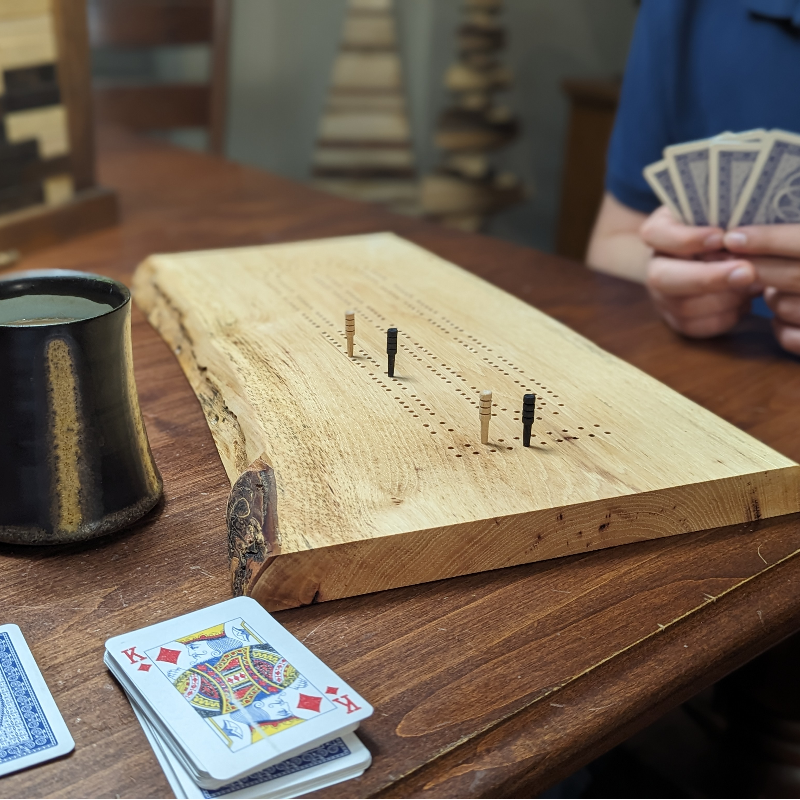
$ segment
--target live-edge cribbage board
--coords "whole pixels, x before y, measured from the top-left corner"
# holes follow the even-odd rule
[[[519,300],[434,255],[388,233],[291,244],[150,257],[137,269],[135,298],[176,353],[201,402],[233,488],[227,514],[234,587],[277,609],[799,511],[800,466]],[[522,448],[521,400],[526,391],[539,397],[532,447]],[[491,388],[494,402],[489,445],[479,444],[478,395]],[[400,329],[396,375],[386,377],[386,328]],[[356,310],[356,357],[347,358],[343,314]]]

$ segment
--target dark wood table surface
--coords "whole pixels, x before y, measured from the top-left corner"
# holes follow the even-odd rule
[[[444,797],[529,796],[545,789],[800,627],[800,514],[289,610],[276,615],[279,621],[371,701],[377,711],[358,732],[375,759],[363,777],[320,792],[320,796]],[[587,271],[575,263],[486,237],[463,234],[313,191],[297,183],[207,156],[106,132],[101,138],[100,179],[121,192],[123,224],[31,256],[19,268],[62,267],[100,272],[127,281],[136,265],[150,253],[258,244],[391,230],[488,279],[534,305],[792,458],[800,460],[800,362],[778,351],[765,320],[748,321],[733,335],[707,343],[681,340],[659,323],[641,287]],[[229,598],[223,509],[230,488],[197,400],[168,348],[135,309],[133,331],[136,376],[150,440],[165,481],[165,502],[132,531],[81,546],[46,549],[0,546],[0,622],[19,623],[77,743],[74,754],[0,780],[0,797],[171,797],[170,789],[123,694],[102,665],[103,643],[107,638]]]

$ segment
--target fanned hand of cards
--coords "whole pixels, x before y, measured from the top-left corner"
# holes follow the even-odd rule
[[[724,132],[712,138],[666,147],[663,152],[664,159],[645,168],[644,176],[658,197],[676,217],[691,225],[712,225],[727,229],[748,225],[800,223],[800,136],[780,130],[756,129],[740,133]]]
[[[370,753],[353,733],[361,721],[372,714],[372,707],[250,598],[241,597],[106,641],[105,663],[123,687],[177,798],[251,798],[294,797],[360,775],[371,763]]]

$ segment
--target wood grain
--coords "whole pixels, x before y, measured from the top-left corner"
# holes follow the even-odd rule
[[[0,216],[0,250],[17,250],[24,254],[65,241],[73,236],[84,234],[116,224],[119,218],[119,209],[116,195],[109,189],[95,188],[81,191],[68,200],[58,205],[36,205]]]
[[[199,84],[186,83],[127,85],[116,82],[103,82],[95,86],[94,93],[97,119],[103,124],[120,125],[136,131],[166,130],[180,128],[205,127],[209,129],[208,144],[210,152],[222,155],[225,144],[230,27],[231,23],[231,0],[89,0],[89,27],[93,47],[123,49],[195,44],[208,44],[211,52],[211,66],[208,80]]]
[[[800,467],[531,307],[440,258],[388,233],[294,244],[151,256],[134,275],[134,297],[176,354],[198,396],[232,485],[259,458],[274,470],[277,547],[251,571],[245,590],[270,611],[607,547],[800,511]],[[533,447],[521,447],[523,393],[540,392]],[[492,438],[484,445],[477,425],[481,388],[489,383],[494,391]],[[348,359],[342,312],[353,305],[362,323],[356,357]],[[395,377],[386,377],[383,347],[387,323],[399,328]]]
[[[560,206],[556,239],[556,251],[561,255],[583,261],[603,194],[607,149],[613,127],[621,83],[616,80],[572,80],[563,81],[562,88],[571,103],[570,118],[565,145],[565,161],[562,179]]]
[[[93,42],[102,47],[144,48],[165,45],[183,45],[209,42],[213,34],[214,0],[89,0],[88,5],[89,28]]]
[[[94,98],[98,119],[104,122],[121,125],[136,131],[163,130],[173,128],[206,127],[210,124],[211,91],[209,86],[192,84],[164,84],[155,85],[97,86],[94,91]]]
[[[230,48],[232,9],[232,0],[214,0],[211,75],[210,85],[211,97],[209,138],[209,151],[218,155],[224,155],[226,142],[228,103],[228,80],[230,60]]]
[[[797,629],[800,612],[800,517],[792,516],[657,540],[280,612],[276,618],[377,706],[360,733],[375,759],[362,778],[317,793],[327,797],[407,796],[532,796]],[[800,456],[798,361],[779,351],[766,320],[749,320],[728,337],[706,342],[679,339],[660,322],[641,287],[587,271],[576,264],[485,237],[463,234],[314,192],[284,179],[194,153],[116,135],[101,139],[100,179],[121,190],[124,224],[23,258],[21,269],[60,267],[101,272],[129,281],[134,267],[151,253],[248,245],[391,230],[489,280],[543,310],[796,461]],[[19,623],[78,745],[71,757],[0,780],[2,797],[165,797],[171,793],[128,703],[101,665],[104,638],[223,600],[230,595],[224,520],[230,487],[202,411],[174,356],[136,308],[132,336],[137,382],[150,441],[165,482],[165,503],[137,527],[117,538],[47,552],[0,546],[0,595],[5,621]]]
[[[95,187],[95,156],[94,123],[91,90],[91,70],[86,11],[86,0],[58,0],[53,5],[54,18],[58,49],[59,84],[64,104],[67,110],[67,121],[72,174],[76,191]]]

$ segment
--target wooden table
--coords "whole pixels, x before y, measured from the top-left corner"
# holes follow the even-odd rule
[[[277,619],[372,702],[377,712],[359,731],[375,760],[363,777],[319,793],[324,796],[442,797],[529,796],[548,787],[800,627],[800,516],[795,516],[660,540],[281,612]],[[798,361],[778,351],[765,320],[754,320],[730,337],[706,343],[680,340],[660,323],[639,286],[590,273],[579,265],[496,240],[456,232],[315,192],[293,182],[207,156],[114,134],[102,138],[100,174],[103,183],[120,190],[124,224],[38,254],[19,265],[24,268],[60,267],[96,271],[128,281],[134,267],[149,253],[275,242],[391,229],[523,298],[796,460],[800,458]],[[168,348],[135,310],[133,337],[137,381],[151,444],[165,480],[165,502],[148,519],[125,534],[75,547],[46,550],[0,547],[0,621],[19,623],[77,743],[72,756],[0,780],[2,797],[168,796],[170,791],[128,703],[101,663],[105,638],[228,598],[224,511],[229,485],[197,401]]]

